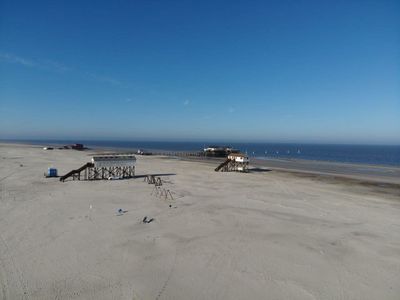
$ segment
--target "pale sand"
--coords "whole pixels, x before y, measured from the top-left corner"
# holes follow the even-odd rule
[[[90,160],[88,153],[69,150],[46,151],[33,147],[0,144],[0,299],[397,299],[400,294],[400,201],[397,187],[375,189],[374,186],[342,181],[322,181],[317,178],[273,171],[244,174],[215,172],[211,164],[153,157],[138,157],[137,174],[159,173],[172,175],[163,176],[164,186],[175,193],[176,201],[166,201],[151,195],[153,186],[143,182],[143,178],[117,181],[69,181],[62,183],[55,179],[45,179],[43,174],[49,166],[55,166],[62,175]],[[156,219],[147,225],[141,222],[145,215]],[[123,215],[115,216],[118,207],[129,211]]]

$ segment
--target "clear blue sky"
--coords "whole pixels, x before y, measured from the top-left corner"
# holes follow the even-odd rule
[[[235,141],[352,143],[383,144],[400,144],[400,1],[171,1],[35,1],[1,0],[0,5],[0,138],[22,138],[168,140],[214,140]]]

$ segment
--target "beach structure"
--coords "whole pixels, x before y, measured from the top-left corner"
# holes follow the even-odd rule
[[[84,145],[79,143],[77,143],[72,145],[71,144],[71,148],[75,150],[84,150]]]
[[[58,177],[57,169],[55,168],[50,167],[49,169],[48,167],[47,173],[44,174],[44,176],[48,178],[53,177]]]
[[[248,170],[249,160],[248,156],[242,153],[230,153],[225,161],[220,164],[215,170],[215,171],[228,172],[234,171],[239,172],[247,172]]]
[[[231,153],[238,153],[239,151],[229,146],[218,146],[212,145],[205,148],[204,147],[203,152],[204,156],[211,157],[226,157]]]
[[[124,154],[121,155],[115,154],[111,155],[92,156],[91,162],[87,163],[78,169],[71,171],[63,176],[60,177],[60,181],[65,181],[66,179],[71,177],[74,180],[88,180],[111,179],[117,179],[130,178],[135,176],[135,170],[136,158],[134,155]]]
[[[162,179],[159,177],[154,176],[156,175],[148,175],[144,178],[145,179],[143,180],[149,184],[155,184],[155,186],[161,186],[162,184]]]
[[[79,143],[77,143],[73,144],[65,145],[59,148],[60,149],[72,149],[81,151],[87,149],[84,145]]]

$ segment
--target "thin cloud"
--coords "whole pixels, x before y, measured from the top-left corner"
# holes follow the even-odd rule
[[[233,107],[229,107],[228,112],[230,113],[234,113],[236,109]]]
[[[110,77],[102,76],[90,72],[86,72],[86,76],[90,79],[93,80],[110,84],[115,86],[119,86],[123,84],[120,81]]]
[[[56,62],[52,60],[34,60],[21,57],[13,54],[5,53],[0,53],[0,61],[7,62],[5,63],[18,64],[27,67],[41,69],[50,71],[55,72],[65,72],[71,70],[71,68],[67,67],[64,65],[58,62]]]
[[[21,65],[26,67],[39,69],[53,72],[62,73],[74,71],[76,75],[84,77],[90,80],[101,82],[115,86],[122,86],[121,81],[111,77],[106,76],[102,76],[91,72],[82,72],[78,70],[73,70],[72,68],[65,65],[59,62],[47,59],[43,60],[34,60],[21,57],[13,54],[0,52],[0,62],[2,62]]]
[[[128,103],[132,102],[133,100],[130,98],[125,98],[125,102]]]
[[[42,66],[44,68],[52,71],[63,72],[71,71],[72,69],[69,67],[65,66],[65,65],[55,61],[49,60],[44,60]]]
[[[185,100],[183,103],[184,106],[188,106],[190,104],[190,100]]]
[[[19,64],[28,67],[34,67],[38,66],[37,62],[27,59],[11,54],[5,53],[0,53],[0,61],[6,62],[8,63]]]

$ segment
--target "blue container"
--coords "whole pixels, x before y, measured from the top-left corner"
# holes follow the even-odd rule
[[[57,177],[57,169],[55,168],[48,168],[48,177]]]

